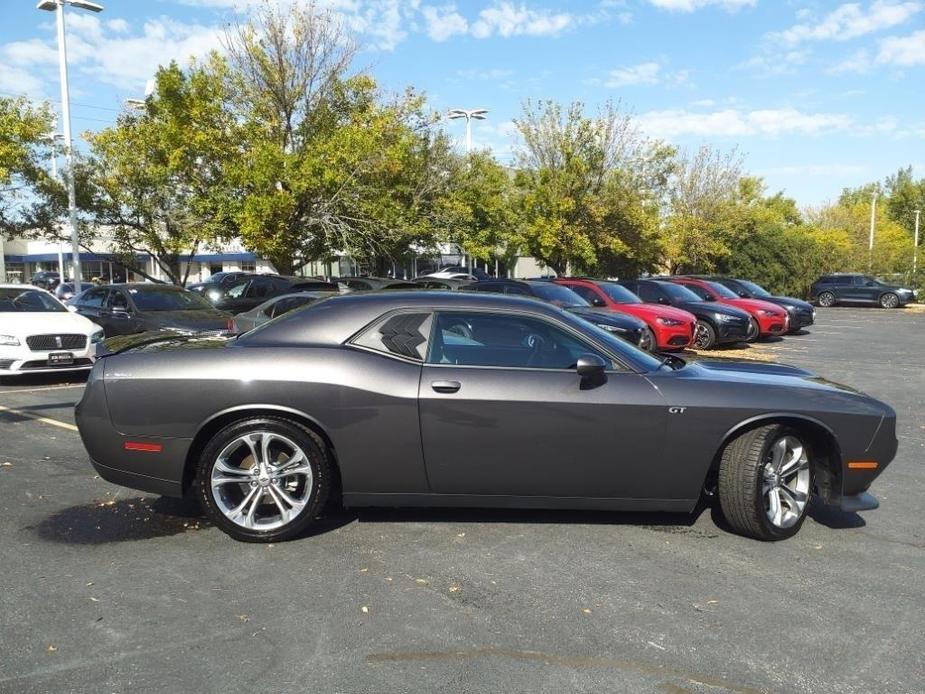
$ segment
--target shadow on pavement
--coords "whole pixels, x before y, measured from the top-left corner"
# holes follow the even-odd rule
[[[858,513],[841,511],[839,508],[819,503],[813,503],[808,510],[808,515],[815,521],[820,524],[832,529],[841,529],[860,528],[866,526],[866,521]]]
[[[80,384],[85,383],[89,374],[89,370],[82,371],[61,373],[52,372],[48,373],[25,374],[12,377],[0,377],[0,385],[8,387],[28,388],[33,387],[42,387],[46,386]]]
[[[153,498],[137,497],[128,499],[100,501],[89,504],[67,508],[52,515],[32,528],[44,540],[67,544],[92,545],[169,536],[210,527],[196,502],[165,497]]]

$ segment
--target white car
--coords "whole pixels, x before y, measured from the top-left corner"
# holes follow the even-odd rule
[[[0,377],[49,372],[84,370],[90,369],[94,363],[97,344],[103,340],[103,329],[86,318],[71,311],[49,292],[29,285],[0,285]]]

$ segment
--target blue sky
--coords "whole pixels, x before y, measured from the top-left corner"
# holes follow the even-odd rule
[[[410,83],[428,95],[432,109],[485,107],[490,119],[474,125],[474,142],[508,159],[516,141],[512,123],[524,99],[583,100],[591,111],[608,99],[621,101],[647,133],[687,148],[706,143],[725,149],[738,146],[750,172],[764,177],[772,190],[783,189],[802,204],[815,205],[836,197],[842,188],[881,178],[902,166],[913,164],[919,177],[925,174],[925,0],[864,0],[857,2],[762,0],[324,0],[356,34],[365,47],[358,60],[372,70],[384,88],[397,91]],[[68,33],[74,129],[78,132],[102,128],[114,119],[126,97],[140,97],[157,64],[218,49],[223,26],[256,0],[100,0],[107,8],[101,15],[68,9]],[[53,14],[36,10],[34,0],[0,0],[0,94],[57,99],[59,94]],[[462,122],[451,122],[446,128],[462,140]]]

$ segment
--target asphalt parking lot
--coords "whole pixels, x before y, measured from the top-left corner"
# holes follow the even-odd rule
[[[34,378],[0,386],[0,692],[288,691],[357,692],[563,692],[924,692],[925,680],[925,528],[922,521],[925,445],[925,311],[834,308],[821,311],[810,333],[739,350],[724,350],[721,356],[772,359],[799,365],[888,401],[898,412],[899,456],[873,487],[882,509],[858,516],[817,507],[797,538],[769,545],[731,535],[716,525],[708,508],[697,516],[549,512],[380,510],[330,513],[323,532],[294,542],[266,546],[238,544],[207,524],[190,505],[112,486],[94,476],[74,427],[72,407],[81,395],[81,379]]]

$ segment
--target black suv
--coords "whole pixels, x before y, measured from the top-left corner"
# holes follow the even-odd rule
[[[656,347],[646,324],[641,320],[630,315],[616,313],[604,308],[595,308],[583,298],[569,288],[544,280],[489,279],[485,281],[477,281],[462,287],[460,291],[483,291],[533,297],[548,303],[554,304],[643,349],[654,351]]]
[[[914,290],[884,283],[867,275],[846,273],[837,273],[820,277],[811,287],[809,300],[823,307],[833,306],[839,303],[850,304],[865,304],[878,305],[884,308],[897,308],[914,301],[917,294]]]
[[[787,310],[789,317],[789,333],[797,332],[806,327],[813,325],[815,318],[815,311],[812,305],[805,301],[791,297],[773,295],[757,283],[745,279],[721,277],[710,277],[710,279],[724,285],[742,298],[763,300],[778,305]]]
[[[220,310],[235,314],[251,310],[271,298],[288,293],[303,291],[338,291],[337,285],[327,281],[306,277],[287,277],[278,275],[250,274],[236,274],[229,279],[223,278],[218,282],[204,283],[190,289],[201,294]]]

